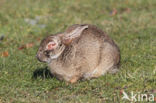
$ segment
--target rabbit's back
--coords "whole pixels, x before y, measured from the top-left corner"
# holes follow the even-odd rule
[[[75,60],[76,64],[80,65],[82,66],[80,71],[84,74],[84,78],[88,78],[97,77],[104,74],[111,69],[116,69],[117,66],[119,62],[120,58],[119,50],[117,46],[109,36],[107,35],[101,30],[94,26],[90,25],[89,24],[89,28],[84,31],[80,38],[79,38],[73,43],[73,47],[74,45],[76,50],[75,56],[76,56],[74,60]]]
[[[85,33],[84,31],[84,36],[82,33],[82,36],[76,41],[75,42],[74,44],[73,42],[73,47],[76,49],[75,52],[76,50],[75,55],[75,59],[74,59],[77,65],[78,64],[82,66],[81,68],[81,71],[84,73],[90,71],[92,69],[96,68],[97,64],[98,66],[100,55],[100,48],[101,44],[99,40],[94,34],[90,32],[89,34],[87,30]]]

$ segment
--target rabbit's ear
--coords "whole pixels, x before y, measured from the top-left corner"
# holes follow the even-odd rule
[[[80,36],[84,30],[88,28],[88,25],[81,25],[79,26],[78,26],[74,29],[67,33],[65,33],[65,36],[63,38],[63,43],[68,45],[69,44],[73,41],[71,40],[73,40],[78,37],[80,37]]]
[[[49,42],[46,46],[46,50],[52,50],[56,48],[57,47],[57,43],[53,41],[51,42]]]

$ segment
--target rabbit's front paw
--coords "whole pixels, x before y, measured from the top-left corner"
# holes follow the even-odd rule
[[[72,84],[77,82],[79,79],[80,78],[76,76],[72,78],[72,80],[71,78],[69,82]]]

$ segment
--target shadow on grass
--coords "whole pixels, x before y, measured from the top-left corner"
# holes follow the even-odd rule
[[[53,78],[53,76],[48,69],[48,67],[44,67],[46,68],[38,68],[33,72],[32,79],[42,78],[43,79]]]

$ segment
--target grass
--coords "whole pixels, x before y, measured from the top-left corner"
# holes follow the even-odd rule
[[[156,98],[156,24],[156,0],[82,0],[13,0],[0,0],[0,36],[4,35],[4,39],[0,41],[0,103],[39,103],[68,102],[84,102],[93,103],[97,102],[116,103],[127,103],[127,100],[122,100],[122,92],[123,90],[130,95],[131,91],[135,93],[141,93],[154,94]],[[100,28],[109,34],[118,45],[121,51],[121,71],[114,75],[110,74],[94,79],[87,81],[80,81],[75,84],[68,84],[50,76],[46,64],[38,62],[35,56],[41,39],[50,34],[54,34],[63,30],[67,27],[73,24],[77,24],[78,23],[85,23],[97,25]]]

